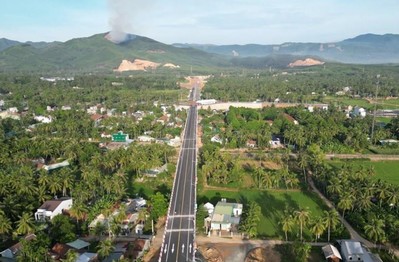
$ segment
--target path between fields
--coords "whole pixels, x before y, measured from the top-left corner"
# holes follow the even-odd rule
[[[382,155],[374,154],[326,154],[325,157],[326,159],[331,160],[332,158],[347,159],[369,159],[372,161],[379,161],[390,160],[394,161],[395,160],[399,160],[399,155],[386,155],[380,154]]]

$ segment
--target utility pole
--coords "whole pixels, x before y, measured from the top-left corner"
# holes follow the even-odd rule
[[[371,135],[371,143],[374,144],[374,137],[375,121],[376,116],[377,102],[378,91],[379,85],[379,80],[380,76],[378,73],[377,78],[375,93],[374,109],[373,116],[372,124]]]

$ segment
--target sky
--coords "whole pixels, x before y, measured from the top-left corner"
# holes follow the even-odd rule
[[[286,42],[335,42],[367,33],[383,34],[388,33],[399,34],[399,0],[393,0],[150,0],[146,1],[140,0],[5,0],[1,2],[0,15],[0,37],[21,41],[65,41],[79,37],[85,37],[113,30],[126,32],[148,37],[167,44],[176,43],[221,44],[280,44]]]

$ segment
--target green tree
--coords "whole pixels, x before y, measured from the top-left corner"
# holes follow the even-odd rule
[[[353,208],[354,200],[354,196],[349,193],[345,193],[345,194],[341,196],[337,205],[338,209],[342,210],[343,214],[342,215],[343,218],[345,215],[345,211],[351,210]]]
[[[327,210],[323,211],[323,218],[324,224],[327,228],[328,234],[328,242],[330,242],[330,237],[331,229],[335,229],[338,224],[340,221],[338,212],[334,209],[328,211]]]
[[[106,239],[104,240],[99,242],[98,246],[97,247],[97,252],[100,258],[103,259],[104,259],[109,256],[114,249],[114,247],[112,242],[110,239]]]
[[[299,242],[295,241],[297,242],[294,242],[292,247],[293,249],[293,254],[297,259],[297,261],[302,262],[307,262],[310,255],[311,249],[311,245],[307,243]]]
[[[293,216],[286,213],[285,215],[280,222],[280,223],[285,234],[285,240],[288,241],[288,232],[291,232],[295,224],[295,220],[294,220]]]
[[[317,241],[324,232],[326,228],[325,221],[323,217],[316,217],[311,224],[310,230],[315,236],[315,242],[317,242]]]
[[[167,210],[168,208],[168,204],[167,200],[163,194],[159,192],[157,192],[157,193],[151,196],[150,199],[151,207],[151,211],[150,215],[153,220],[156,221],[157,221],[159,217],[166,215]]]
[[[307,225],[309,221],[310,217],[310,212],[308,208],[302,208],[302,209],[294,211],[294,217],[297,222],[298,224],[299,222],[300,230],[300,239],[302,242],[303,238],[303,227]]]
[[[73,250],[69,250],[66,255],[66,258],[61,260],[63,262],[75,262],[79,256],[77,252]]]
[[[364,227],[365,232],[368,237],[376,244],[378,242],[384,242],[386,239],[386,237],[384,229],[385,225],[383,220],[382,219],[372,218],[370,222],[366,225]]]
[[[51,220],[50,229],[49,227],[50,235],[50,236],[53,242],[66,243],[72,241],[76,239],[75,226],[73,225],[68,217],[61,214],[56,216]]]
[[[261,216],[261,207],[255,202],[250,202],[249,208],[244,217],[243,222],[241,225],[241,230],[247,233],[250,238],[256,237],[258,233],[257,229]]]
[[[21,242],[21,248],[17,256],[17,262],[33,261],[38,262],[47,261],[51,261],[51,259],[48,252],[49,246],[51,242],[49,238],[45,234],[40,232],[35,239],[29,240],[23,239]]]
[[[35,231],[35,227],[33,219],[30,213],[23,213],[20,217],[19,215],[19,220],[16,222],[17,226],[16,230],[15,232],[19,235],[25,235],[29,233],[33,233]]]
[[[208,228],[205,228],[205,217],[206,218],[208,217],[208,213],[207,210],[202,206],[204,205],[199,205],[201,206],[197,209],[196,218],[196,223],[197,231],[198,231],[202,233],[203,232],[207,233]],[[205,229],[205,232],[204,230]]]
[[[12,229],[12,225],[10,220],[5,216],[4,211],[3,213],[0,209],[0,236],[2,236],[6,235],[10,233]]]

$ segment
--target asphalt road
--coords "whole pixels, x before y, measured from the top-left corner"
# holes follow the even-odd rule
[[[183,141],[181,149],[175,178],[168,213],[164,237],[159,260],[161,262],[165,261],[169,262],[181,261],[194,261],[195,246],[194,248],[196,203],[196,168],[197,160],[196,156],[197,152],[196,143],[197,117],[197,105],[192,105],[189,110],[185,128]],[[190,96],[191,100],[195,100],[198,95],[196,91],[192,91]]]

